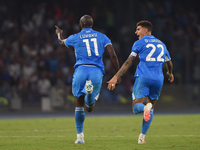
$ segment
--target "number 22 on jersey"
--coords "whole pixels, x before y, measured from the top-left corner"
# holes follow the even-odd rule
[[[146,46],[147,48],[151,47],[152,48],[149,54],[147,55],[146,60],[147,61],[159,61],[164,62],[164,59],[162,57],[164,54],[164,49],[163,45],[159,44],[158,43],[157,47],[153,44],[147,44]],[[156,50],[156,48],[161,48],[161,52],[160,53],[157,57],[157,58],[152,57],[153,53],[154,54]]]
[[[97,39],[95,38],[92,38],[90,39],[92,43],[93,41],[95,53],[96,56],[100,56],[99,55],[97,43]],[[89,39],[85,39],[82,41],[86,44],[86,48],[87,50],[88,56],[91,56],[91,47],[90,49]]]

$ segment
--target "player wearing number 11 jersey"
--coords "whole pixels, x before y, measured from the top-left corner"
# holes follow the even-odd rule
[[[128,69],[132,64],[135,59],[135,57],[139,56],[140,61],[137,67],[135,74],[136,79],[134,85],[132,95],[132,104],[133,112],[137,114],[138,113],[144,112],[144,116],[143,121],[141,134],[139,136],[138,140],[138,144],[142,144],[146,143],[145,140],[145,136],[149,128],[153,118],[153,111],[155,104],[159,97],[163,84],[164,77],[163,74],[162,69],[165,62],[168,70],[167,74],[169,77],[169,81],[173,83],[174,77],[172,71],[173,66],[171,60],[169,53],[166,48],[165,44],[151,34],[153,28],[152,24],[148,21],[139,21],[136,26],[137,26],[135,34],[138,36],[139,40],[133,44],[132,51],[129,57],[120,69],[108,83],[108,89],[113,90],[117,81]],[[145,106],[143,103],[146,97],[147,99],[147,103]]]
[[[75,118],[77,133],[77,139],[75,142],[77,145],[78,143],[83,144],[85,143],[84,139],[83,128],[84,118],[85,120],[84,105],[85,105],[87,111],[90,112],[92,111],[98,99],[102,83],[103,75],[105,74],[103,60],[102,62],[102,57],[105,50],[109,53],[112,62],[117,72],[119,69],[119,64],[118,59],[112,46],[110,39],[106,35],[96,31],[92,29],[93,21],[92,17],[88,15],[84,15],[80,20],[79,24],[82,30],[78,33],[70,36],[65,40],[62,36],[63,30],[59,29],[56,25],[56,35],[57,33],[59,43],[64,46],[70,47],[74,47],[76,59],[76,63],[74,67],[75,68],[75,72],[73,76],[72,87],[72,91],[76,99]],[[119,78],[118,83],[121,82]]]

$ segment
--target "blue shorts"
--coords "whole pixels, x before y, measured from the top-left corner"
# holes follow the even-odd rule
[[[102,84],[103,74],[102,70],[98,67],[94,66],[88,66],[80,65],[75,71],[73,76],[72,85],[72,91],[74,96],[76,97],[85,96],[86,93],[85,88],[86,80],[91,80],[92,84],[93,84],[93,88],[92,97],[96,97],[100,92]]]
[[[138,99],[145,97],[147,97],[147,96],[152,100],[158,100],[158,99],[160,95],[163,84],[163,80],[153,80],[141,77],[137,77],[135,81],[132,94],[132,98],[133,100]]]

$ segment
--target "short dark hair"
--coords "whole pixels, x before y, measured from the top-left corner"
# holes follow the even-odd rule
[[[88,15],[85,15],[81,17],[79,23],[80,21],[80,26],[84,28],[92,28],[93,24],[93,18],[92,17]]]
[[[140,21],[139,21],[136,26],[136,27],[141,26],[148,29],[148,31],[152,32],[153,28],[153,26],[151,22],[144,20]]]

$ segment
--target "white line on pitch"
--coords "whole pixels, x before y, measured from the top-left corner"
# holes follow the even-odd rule
[[[71,130],[40,130],[34,129],[36,130],[22,130],[16,131],[18,130],[14,131],[15,130],[11,131],[13,130],[7,131],[0,131],[0,133],[13,132],[68,132]]]
[[[148,135],[148,137],[200,137],[200,135]],[[118,135],[116,136],[91,136],[94,137],[101,137],[99,138],[103,137],[105,138],[116,137],[139,137],[137,136],[126,136]]]
[[[63,138],[67,136],[65,136],[0,136],[0,138],[56,138],[54,137]]]
[[[61,136],[0,136],[0,138],[25,138],[23,137],[28,138],[56,138],[54,137],[64,138],[68,136],[64,136],[60,135]],[[147,137],[200,137],[200,135],[150,135]],[[139,137],[137,136],[127,136],[117,135],[115,136],[90,136],[90,137],[105,138],[109,138],[114,137],[118,138],[129,137]]]

